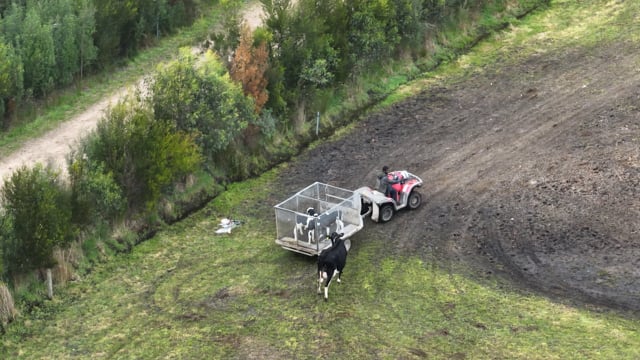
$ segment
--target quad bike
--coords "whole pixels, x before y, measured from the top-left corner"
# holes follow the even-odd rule
[[[362,187],[356,190],[356,193],[360,194],[362,204],[361,209],[361,215],[364,217],[370,214],[373,221],[378,222],[386,222],[392,219],[396,211],[406,208],[413,209],[417,209],[420,205],[422,201],[422,195],[415,189],[422,186],[423,182],[421,178],[413,174],[406,171],[396,171],[388,173],[401,182],[392,185],[397,192],[398,198],[394,199],[375,189],[368,187]]]

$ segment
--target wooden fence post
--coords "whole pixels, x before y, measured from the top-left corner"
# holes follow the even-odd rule
[[[53,299],[53,295],[52,278],[52,272],[50,268],[49,267],[46,271],[46,282],[47,292],[49,299]]]

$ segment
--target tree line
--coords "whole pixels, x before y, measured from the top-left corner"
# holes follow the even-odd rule
[[[512,1],[494,0],[482,0],[470,2],[466,0],[356,0],[349,1],[335,0],[318,1],[307,0],[261,0],[267,14],[266,27],[270,55],[269,60],[269,101],[267,105],[277,114],[287,116],[295,130],[301,132],[305,122],[305,117],[309,110],[322,111],[322,104],[314,104],[313,99],[325,89],[333,89],[342,84],[352,83],[364,73],[392,58],[409,57],[416,60],[427,55],[425,41],[436,34],[461,11],[473,13],[490,5],[496,7],[493,11],[500,12]]]
[[[175,60],[160,65],[139,91],[112,107],[103,117],[94,131],[83,139],[68,157],[68,181],[57,171],[41,165],[16,170],[0,191],[3,208],[0,214],[0,250],[2,254],[2,278],[9,283],[18,275],[50,268],[58,263],[53,251],[76,246],[87,256],[96,250],[95,234],[134,218],[148,226],[177,217],[178,203],[204,201],[202,194],[212,194],[211,188],[258,174],[295,153],[309,135],[306,113],[326,106],[313,100],[318,93],[351,86],[365,72],[395,58],[411,57],[416,64],[429,55],[425,45],[426,39],[449,24],[458,12],[477,13],[490,9],[493,18],[503,18],[527,12],[549,0],[521,0],[517,2],[506,0],[485,0],[473,2],[458,0],[352,0],[297,0],[261,0],[266,14],[264,25],[252,31],[233,11],[211,36],[213,47],[199,56],[184,48]],[[133,244],[121,241],[103,240],[112,247],[130,248]],[[75,0],[74,4],[92,4],[87,0]],[[479,24],[479,33],[492,30]],[[199,185],[201,179],[210,179],[213,183]]]
[[[119,60],[133,55],[142,47],[150,45],[159,37],[191,23],[196,16],[199,4],[196,0],[0,0],[0,117],[5,128],[16,114],[17,108],[30,100],[46,98],[53,90],[69,86],[74,80],[81,79],[89,72],[99,71]]]

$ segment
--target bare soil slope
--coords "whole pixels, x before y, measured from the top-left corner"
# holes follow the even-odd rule
[[[283,181],[283,194],[287,195],[314,181],[321,181],[352,189],[374,183],[375,175],[383,164],[417,173],[426,181],[422,191],[425,202],[417,211],[400,213],[386,225],[374,224],[369,220],[362,231],[354,236],[354,244],[374,238],[386,239],[392,252],[398,254],[416,254],[442,266],[453,268],[459,262],[467,264],[480,276],[504,275],[529,288],[566,299],[632,310],[640,310],[640,248],[638,240],[640,205],[638,185],[640,181],[640,50],[636,44],[618,43],[602,47],[534,56],[516,65],[493,67],[454,84],[433,88],[385,111],[368,116],[347,137],[316,147],[287,169]]]

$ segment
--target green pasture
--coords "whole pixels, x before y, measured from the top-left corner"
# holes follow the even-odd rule
[[[99,266],[83,279],[69,284],[38,314],[13,324],[1,339],[4,353],[13,358],[48,359],[81,358],[104,359],[109,358],[294,359],[372,359],[428,358],[445,359],[631,359],[640,357],[640,335],[637,330],[638,321],[623,314],[603,310],[574,307],[520,291],[503,282],[479,280],[464,269],[441,269],[436,262],[413,256],[393,257],[386,255],[384,230],[368,230],[381,225],[367,221],[365,229],[354,235],[343,282],[332,284],[328,303],[316,292],[315,259],[283,250],[276,245],[273,206],[280,193],[274,182],[278,169],[260,178],[231,186],[226,193],[186,220],[165,229],[127,254]],[[230,216],[244,223],[229,234],[215,234],[219,221]]]

